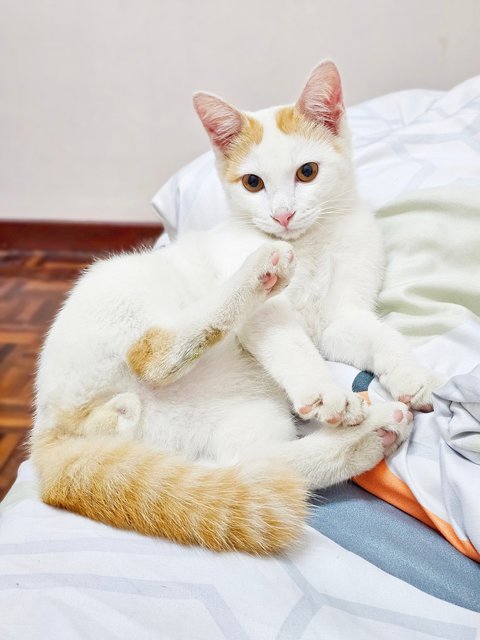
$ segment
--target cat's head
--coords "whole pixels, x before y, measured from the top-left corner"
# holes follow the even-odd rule
[[[275,107],[252,113],[240,111],[217,96],[201,92],[194,95],[195,108],[210,138],[216,157],[219,174],[235,214],[252,223],[264,232],[286,240],[301,237],[315,222],[343,211],[353,189],[353,178],[351,161],[350,138],[344,110],[340,77],[336,66],[330,61],[323,61],[313,70],[296,104],[284,107]]]

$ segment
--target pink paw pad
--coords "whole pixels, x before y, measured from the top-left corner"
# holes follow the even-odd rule
[[[341,421],[342,417],[342,415],[340,414],[336,414],[326,421],[329,423],[327,424],[333,424],[331,425],[337,424]]]
[[[278,264],[279,260],[279,254],[278,252],[274,252],[271,257],[272,263],[275,267]]]
[[[271,290],[275,285],[277,282],[278,278],[277,276],[273,274],[267,273],[261,279],[264,288],[267,292]]]
[[[421,405],[415,408],[419,411],[423,413],[428,413],[433,411],[433,405],[431,404],[424,404],[426,405]]]
[[[397,436],[394,432],[388,431],[384,429],[379,429],[378,432],[382,440],[382,444],[384,449],[386,450],[395,443]]]
[[[409,404],[411,401],[411,396],[409,395],[400,395],[398,399],[399,401],[404,403],[405,404],[409,405]]]
[[[302,415],[306,415],[312,411],[312,406],[310,405],[304,405],[306,406],[300,407],[299,412]]]

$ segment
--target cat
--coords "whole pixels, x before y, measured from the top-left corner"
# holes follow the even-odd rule
[[[233,214],[228,222],[208,232],[187,233],[167,248],[111,257],[93,264],[79,280],[54,321],[41,352],[36,383],[36,408],[30,451],[39,475],[42,500],[111,525],[219,551],[233,549],[261,555],[283,552],[301,539],[309,489],[334,485],[371,468],[408,438],[412,419],[411,409],[431,409],[431,393],[437,379],[415,362],[402,338],[377,320],[373,311],[382,271],[381,243],[371,215],[356,197],[348,132],[337,68],[329,61],[316,66],[295,106],[244,114],[214,95],[197,93],[193,104],[210,137]],[[396,400],[371,406],[335,382],[321,354],[375,371]],[[299,440],[293,413],[304,420],[316,419],[323,424]]]

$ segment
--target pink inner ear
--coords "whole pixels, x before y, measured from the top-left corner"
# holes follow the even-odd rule
[[[301,95],[296,104],[297,110],[304,114],[307,118],[331,130],[334,134],[338,134],[339,126],[344,110],[342,90],[340,77],[336,67],[331,61],[326,61],[321,63],[313,70]]]
[[[241,131],[243,123],[241,113],[232,106],[217,97],[210,94],[199,93],[194,96],[194,104],[197,112],[213,144],[223,152],[227,150],[233,140]]]

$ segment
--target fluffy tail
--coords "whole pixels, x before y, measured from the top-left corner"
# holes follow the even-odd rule
[[[270,462],[221,468],[204,467],[148,447],[142,442],[121,441],[106,437],[72,437],[44,435],[32,439],[32,458],[40,474],[42,499],[48,504],[67,509],[103,523],[153,536],[163,537],[182,544],[197,544],[215,551],[237,550],[255,554],[276,554],[293,545],[300,537],[306,512],[306,491],[303,479],[290,467]]]

